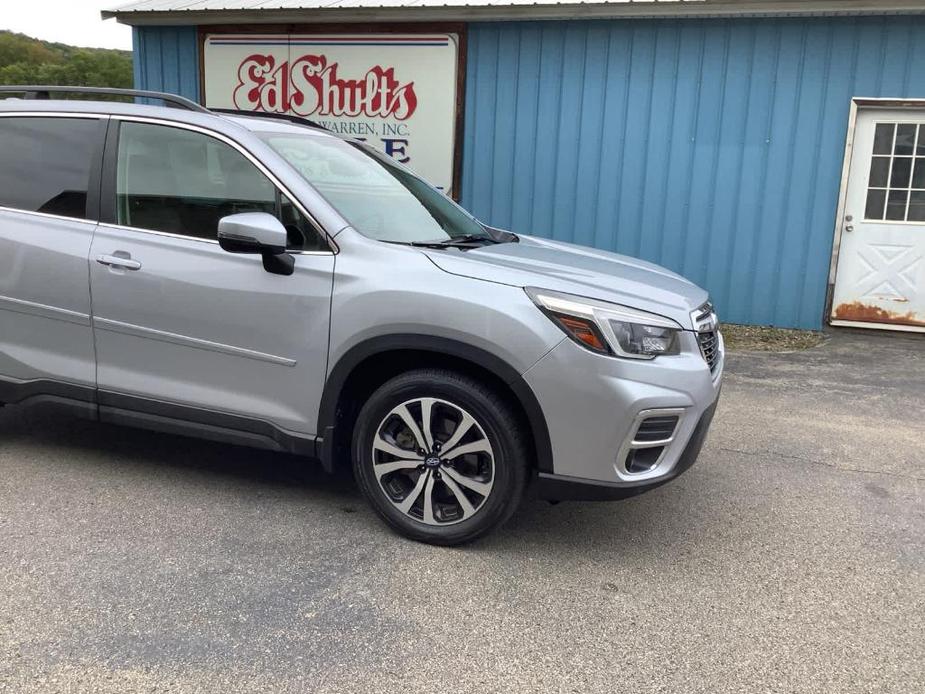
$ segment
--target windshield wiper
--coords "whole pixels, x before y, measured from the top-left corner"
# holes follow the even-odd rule
[[[482,244],[497,244],[501,242],[489,236],[480,234],[468,234],[443,240],[421,241],[413,241],[408,244],[417,247],[439,248],[456,247],[474,248]]]

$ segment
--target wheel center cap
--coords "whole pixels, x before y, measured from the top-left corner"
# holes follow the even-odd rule
[[[435,468],[440,466],[442,461],[438,456],[431,455],[425,458],[424,462],[425,466],[431,468]]]

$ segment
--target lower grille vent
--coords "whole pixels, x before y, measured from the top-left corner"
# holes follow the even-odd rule
[[[622,469],[622,474],[631,476],[647,474],[659,468],[668,450],[673,444],[684,412],[683,408],[661,408],[642,411],[638,413],[630,429],[629,435],[617,457],[618,467]]]
[[[628,473],[637,474],[650,471],[656,466],[660,459],[664,450],[663,446],[652,447],[630,450],[627,456],[624,465]]]
[[[642,422],[637,430],[634,441],[638,443],[644,443],[669,440],[672,438],[679,419],[677,416],[654,416],[646,419]]]

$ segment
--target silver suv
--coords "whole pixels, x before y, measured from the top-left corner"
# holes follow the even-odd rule
[[[705,291],[666,269],[624,256],[487,227],[404,167],[360,142],[344,139],[298,118],[214,112],[170,94],[123,92],[163,101],[172,107],[105,101],[48,100],[42,90],[91,91],[17,87],[34,93],[0,102],[0,402],[64,406],[95,419],[316,457],[330,471],[350,464],[359,487],[387,524],[414,540],[447,545],[469,541],[509,519],[527,489],[549,500],[622,498],[651,489],[686,471],[700,452],[720,391],[724,353],[715,313]]]

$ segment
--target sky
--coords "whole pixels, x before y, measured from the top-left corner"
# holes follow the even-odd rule
[[[108,9],[126,4],[130,0],[0,0],[0,28],[25,34],[40,39],[87,47],[131,49],[131,28],[112,19],[103,21],[100,16],[101,9]]]

